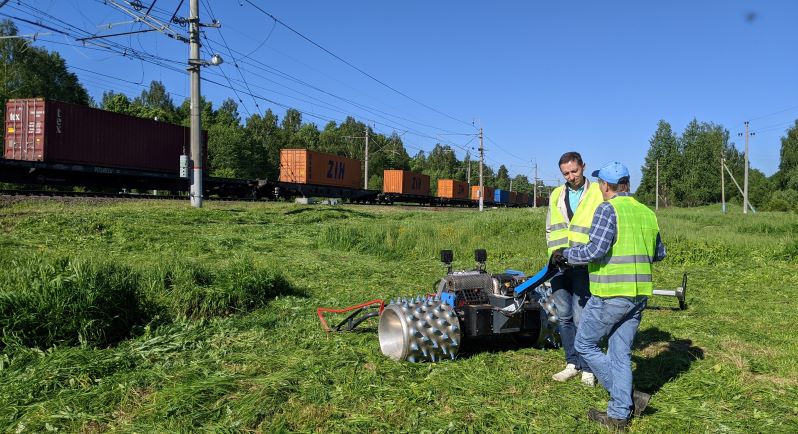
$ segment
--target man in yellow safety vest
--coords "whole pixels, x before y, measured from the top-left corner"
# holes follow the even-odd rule
[[[559,169],[567,182],[553,190],[550,196],[546,225],[546,237],[549,257],[555,252],[564,248],[587,243],[588,235],[594,212],[603,199],[597,184],[588,180],[583,174],[585,165],[580,154],[576,152],[567,152],[559,159]],[[582,383],[593,387],[596,382],[595,377],[589,367],[574,349],[574,341],[580,321],[582,310],[590,296],[587,265],[569,267],[551,280],[553,295],[559,323],[559,329],[566,360],[566,368],[551,377],[557,381],[565,381],[582,373]]]
[[[557,265],[588,263],[591,296],[583,311],[575,342],[575,349],[587,363],[599,381],[611,393],[606,413],[590,408],[588,418],[614,430],[625,430],[632,415],[639,416],[648,403],[650,395],[632,389],[631,348],[649,297],[652,293],[652,263],[664,259],[666,252],[660,237],[657,219],[653,211],[636,201],[629,193],[629,171],[622,163],[612,162],[593,173],[605,201],[595,211],[587,243],[565,249],[553,262]],[[608,337],[608,347],[606,355],[598,344],[604,337]]]

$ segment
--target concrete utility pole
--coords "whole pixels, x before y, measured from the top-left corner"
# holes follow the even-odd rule
[[[479,211],[483,211],[484,205],[484,195],[483,172],[484,157],[483,136],[483,130],[481,126],[480,128],[479,137],[480,141],[480,145],[479,149],[480,155],[480,160],[479,183]]]
[[[721,154],[720,158],[721,164],[721,182],[722,204],[722,213],[726,213],[725,190],[725,172],[724,174],[725,159],[723,154],[723,150],[721,150]]]
[[[193,168],[190,183],[190,200],[193,207],[201,208],[203,200],[203,160],[201,141],[200,91],[200,34],[199,11],[199,0],[190,0],[190,12],[189,16],[190,30],[190,57],[189,61],[190,81],[190,98],[191,102],[190,113],[190,142],[191,162]]]
[[[655,210],[659,210],[659,163],[657,158],[656,163],[656,174],[655,201]]]
[[[510,177],[510,182],[509,191],[511,192],[513,191],[512,188],[513,179],[511,178]]]
[[[368,189],[368,178],[369,180],[368,173],[369,151],[369,128],[366,124],[365,139],[365,170],[364,189]]]
[[[470,194],[471,186],[471,165],[470,156],[466,156],[468,157],[466,161],[467,161],[467,178],[469,190],[469,194]]]
[[[535,161],[534,166],[534,174],[533,195],[533,208],[537,208],[537,193],[538,171],[537,164]]]
[[[744,171],[743,194],[743,213],[747,215],[748,207],[750,204],[748,197],[748,182],[749,160],[749,136],[756,134],[754,133],[749,133],[749,121],[745,121],[745,152]],[[738,136],[742,135],[742,133],[738,133]]]

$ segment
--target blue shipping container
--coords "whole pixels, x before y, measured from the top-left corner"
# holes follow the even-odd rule
[[[508,204],[510,199],[510,192],[505,190],[497,189],[494,192],[494,199],[495,203],[500,204]]]

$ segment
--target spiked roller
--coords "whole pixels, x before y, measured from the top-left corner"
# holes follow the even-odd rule
[[[458,318],[452,307],[444,303],[437,297],[430,297],[396,301],[386,306],[381,315],[378,330],[380,345],[383,354],[395,360],[405,360],[411,362],[435,362],[445,359],[455,359],[459,349],[461,337],[461,332]]]

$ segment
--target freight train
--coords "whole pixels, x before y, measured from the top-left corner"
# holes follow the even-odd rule
[[[190,160],[190,129],[185,127],[58,101],[48,101],[41,98],[9,99],[6,104],[3,157],[0,161],[0,182],[58,187],[83,187],[94,190],[156,190],[186,193],[189,181],[181,174],[180,163]],[[360,188],[362,161],[303,149],[282,149],[280,153],[280,174],[278,180],[252,180],[205,177],[203,183],[206,197],[265,199],[288,199],[296,197],[319,197],[340,198],[357,203],[415,203],[425,205],[477,206],[479,198],[479,188],[458,180],[444,179],[437,180],[437,195],[431,194],[430,176],[403,170],[384,170],[383,191]],[[527,194],[484,187],[484,204],[495,206],[529,206],[533,202]],[[207,133],[203,132],[203,148],[207,151]]]

